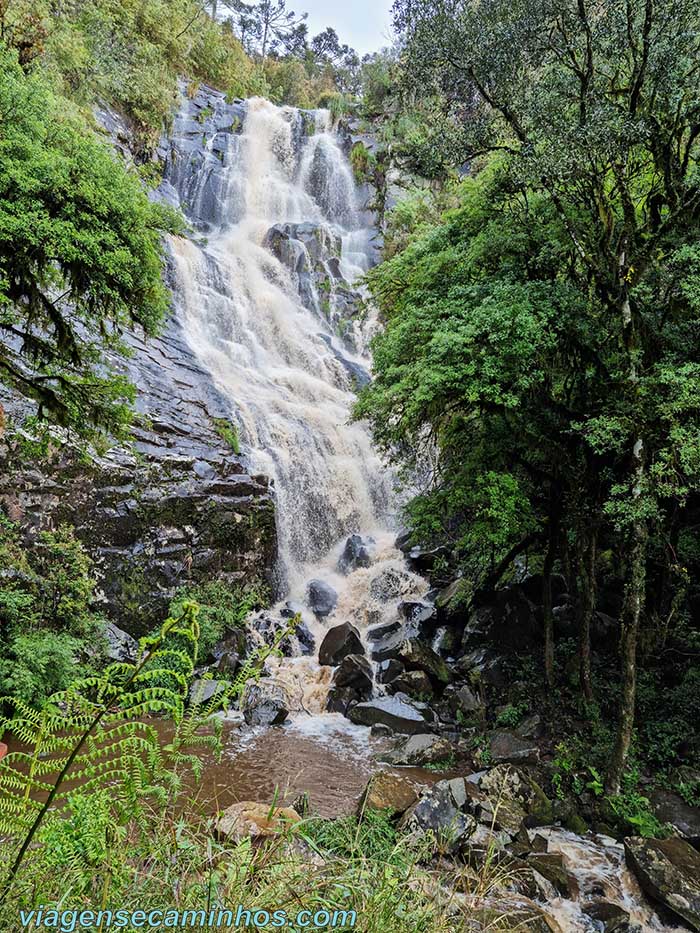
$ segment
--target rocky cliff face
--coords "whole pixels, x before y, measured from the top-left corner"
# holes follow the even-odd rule
[[[185,341],[177,316],[172,316],[159,339],[131,338],[133,354],[124,367],[138,390],[137,408],[141,416],[132,449],[116,448],[87,462],[68,446],[57,448],[46,461],[35,459],[21,435],[10,429],[0,439],[0,507],[11,519],[21,523],[29,540],[41,530],[69,522],[89,549],[98,570],[107,613],[118,624],[137,635],[163,618],[171,596],[180,585],[205,579],[271,579],[277,551],[273,489],[268,477],[248,474],[246,460],[232,450],[231,404],[218,390]],[[188,99],[175,122],[172,140],[164,140],[157,156],[165,163],[164,182],[158,195],[182,207],[194,228],[201,230],[221,220],[223,197],[222,152],[234,153],[230,141],[240,127],[244,112],[243,103],[227,104],[222,95],[203,89],[194,100]],[[103,110],[96,114],[117,149],[128,159],[129,130],[116,114]],[[25,402],[0,389],[0,401],[10,424],[19,425],[30,411]]]

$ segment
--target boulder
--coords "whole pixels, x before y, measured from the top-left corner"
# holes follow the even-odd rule
[[[407,558],[410,568],[422,576],[428,577],[433,573],[442,565],[447,565],[451,558],[451,553],[448,548],[442,546],[431,549],[426,549],[419,546],[414,546],[408,551]]]
[[[395,732],[414,735],[433,731],[434,727],[430,710],[425,704],[419,704],[412,702],[404,695],[398,694],[391,697],[382,697],[359,704],[351,709],[348,714],[351,721],[362,725],[371,726],[377,723],[382,723],[390,728]]]
[[[391,762],[396,765],[410,765],[421,766],[445,760],[454,754],[456,748],[447,739],[433,734],[414,734],[409,737],[400,747],[391,753],[389,757]]]
[[[688,805],[679,795],[664,789],[656,789],[650,795],[650,802],[655,815],[662,823],[671,825],[677,833],[690,841],[697,847],[700,842],[700,808]]]
[[[402,662],[407,670],[424,671],[436,686],[445,686],[453,680],[452,674],[447,664],[429,645],[417,638],[410,638],[402,643],[397,650],[396,658]]]
[[[335,666],[339,665],[343,659],[349,655],[365,655],[365,650],[362,644],[358,630],[350,622],[345,622],[328,630],[321,644],[319,651],[319,664]]]
[[[432,832],[435,837],[438,849],[443,852],[452,853],[459,850],[476,828],[476,821],[472,816],[461,813],[455,805],[450,792],[447,788],[436,785],[432,790],[406,811],[398,824],[398,828],[405,832],[421,834]]]
[[[372,538],[364,538],[356,533],[348,537],[338,562],[337,568],[340,573],[347,574],[359,568],[364,568],[369,567],[372,561],[372,554],[374,542]]]
[[[477,783],[479,788],[489,799],[491,812],[497,812],[497,822],[513,834],[517,833],[523,819],[529,826],[550,824],[554,818],[552,805],[537,782],[520,769],[506,764],[500,764],[479,775]],[[482,816],[485,821],[488,817],[488,813],[482,810]]]
[[[133,637],[113,623],[108,621],[105,627],[104,632],[108,644],[107,651],[107,656],[110,660],[118,662],[132,662],[136,659],[138,652],[138,642]]]
[[[213,697],[223,695],[230,685],[226,682],[208,678],[200,678],[193,680],[190,688],[189,699],[190,704],[195,705],[202,705],[208,703]]]
[[[387,659],[378,663],[377,668],[377,681],[381,684],[389,684],[397,677],[404,672],[405,669],[402,663],[394,659]]]
[[[407,632],[424,635],[433,631],[438,623],[437,613],[434,605],[421,601],[402,601],[398,607],[399,612],[405,622]]]
[[[402,692],[413,698],[424,699],[429,700],[433,695],[433,688],[429,677],[424,671],[414,670],[409,671],[405,671],[397,676],[388,686],[388,693]]]
[[[337,592],[328,584],[321,580],[315,579],[309,582],[307,593],[307,598],[308,606],[318,618],[323,618],[331,614],[336,608],[338,599]]]
[[[491,760],[496,764],[505,763],[534,764],[539,761],[539,747],[531,740],[525,739],[507,730],[497,730],[489,734]]]
[[[286,697],[283,690],[278,686],[269,682],[260,681],[259,683],[249,682],[244,691],[241,701],[241,706],[246,723],[255,726],[263,726],[280,725],[286,720],[289,714]]]
[[[404,777],[385,771],[379,771],[370,778],[359,802],[358,810],[361,814],[365,809],[387,810],[394,814],[402,814],[418,801],[418,793],[413,782]]]
[[[601,900],[584,906],[582,911],[593,921],[600,933],[632,933],[629,913],[616,904]]]
[[[531,853],[527,858],[527,865],[547,880],[556,890],[563,897],[571,898],[575,896],[577,888],[575,880],[568,872],[564,866],[564,860],[562,854],[557,852]]]
[[[682,838],[652,839],[637,837],[628,837],[624,841],[626,863],[636,876],[642,888],[649,896],[663,904],[682,919],[694,930],[700,931],[700,853]]]
[[[358,655],[347,655],[334,672],[328,696],[326,709],[332,712],[339,712],[346,716],[350,706],[370,698],[372,694],[373,687],[372,670],[369,663],[365,657]]]
[[[236,842],[248,837],[256,838],[273,836],[283,832],[302,819],[292,807],[282,807],[272,808],[267,804],[247,801],[233,804],[224,810],[217,820],[215,826],[216,832],[220,837]]]

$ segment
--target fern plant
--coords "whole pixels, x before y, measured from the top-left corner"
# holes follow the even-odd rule
[[[4,901],[48,814],[68,814],[74,805],[76,787],[81,799],[105,800],[105,791],[116,826],[138,819],[147,798],[164,808],[176,797],[181,784],[181,771],[188,767],[198,780],[203,765],[197,750],[220,747],[221,721],[212,715],[239,698],[248,680],[259,677],[265,662],[271,654],[279,654],[279,645],[298,625],[298,616],[279,632],[271,645],[264,645],[251,656],[235,680],[204,703],[186,703],[196,663],[199,636],[198,607],[193,603],[184,603],[178,616],[167,619],[157,634],[141,639],[138,657],[134,663],[113,663],[98,675],[79,679],[67,689],[53,694],[39,711],[17,697],[2,698],[0,705],[12,713],[0,718],[0,735],[8,731],[26,748],[8,753],[0,762],[0,834],[17,848],[0,892],[0,904]],[[172,740],[163,746],[151,718],[163,714],[174,722]],[[202,733],[203,725],[215,727]]]
[[[169,714],[178,726],[184,719],[186,697],[197,654],[198,626],[196,605],[188,604],[178,618],[168,618],[156,635],[141,640],[139,655],[135,663],[112,663],[100,674],[75,681],[68,689],[53,694],[40,710],[35,710],[24,701],[14,697],[3,698],[2,705],[12,713],[0,719],[0,732],[8,732],[27,748],[7,754],[0,764],[0,833],[17,843],[17,850],[0,894],[0,902],[5,898],[34,839],[50,810],[65,807],[70,789],[79,786],[83,795],[109,789],[114,813],[123,821],[137,813],[141,800],[149,794],[164,802],[173,777],[162,754],[155,727],[143,719],[154,714]]]

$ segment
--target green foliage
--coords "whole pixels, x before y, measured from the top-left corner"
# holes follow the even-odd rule
[[[496,725],[504,727],[516,727],[529,712],[529,703],[523,702],[514,705],[509,704],[499,712],[496,718]]]
[[[376,860],[390,864],[395,863],[397,859],[405,859],[406,852],[401,845],[389,812],[370,809],[364,811],[361,817],[347,816],[332,821],[317,819],[309,819],[304,822],[300,834],[318,850],[338,858],[351,858],[359,856],[363,858]]]
[[[38,402],[38,412],[81,434],[96,426],[123,434],[128,424],[133,390],[124,377],[106,367],[105,350],[121,351],[120,330],[138,323],[150,334],[157,329],[168,303],[161,277],[161,232],[176,227],[174,215],[149,201],[137,178],[126,171],[106,145],[89,132],[82,117],[68,101],[57,97],[40,74],[25,75],[12,52],[0,50],[0,329],[6,336],[0,348],[0,380]]]
[[[456,755],[453,753],[438,761],[425,764],[427,770],[433,771],[438,773],[453,770],[456,764]]]
[[[350,152],[350,162],[356,182],[360,185],[372,180],[372,176],[376,165],[376,159],[373,153],[365,146],[363,142],[357,141],[353,146]]]
[[[240,455],[240,444],[237,427],[233,422],[223,418],[215,418],[213,422],[216,430],[219,435],[236,455]]]
[[[250,585],[234,587],[219,581],[209,581],[195,585],[189,585],[179,589],[169,608],[170,615],[176,615],[181,612],[185,603],[196,602],[199,607],[199,618],[200,634],[199,638],[200,654],[201,658],[208,658],[216,643],[228,632],[242,628],[249,613],[255,609],[261,608],[268,603],[269,597],[265,587],[261,585]]]
[[[92,609],[96,582],[89,557],[69,526],[60,526],[56,531],[40,533],[32,546],[24,546],[18,526],[0,517],[0,565],[4,569],[0,581],[0,694],[10,694],[39,707],[49,695],[65,688],[74,677],[76,658],[81,657],[89,670],[88,653],[95,654],[104,620]]]
[[[79,784],[81,794],[109,792],[109,805],[115,821],[122,824],[141,813],[143,799],[151,795],[165,803],[169,789],[178,787],[177,765],[194,760],[180,742],[182,728],[187,739],[192,739],[190,727],[194,714],[185,710],[185,702],[197,655],[198,626],[195,606],[187,605],[181,617],[168,619],[156,635],[143,639],[137,662],[111,664],[102,673],[73,682],[67,689],[53,694],[38,712],[16,696],[3,699],[14,712],[0,719],[0,732],[10,731],[28,750],[10,752],[0,763],[0,832],[17,841],[15,857],[5,881],[6,894],[49,811],[59,812],[69,804],[66,779]],[[170,768],[160,748],[157,731],[142,718],[153,713],[167,713],[175,721],[176,737],[169,747]],[[217,698],[205,707],[208,717]]]

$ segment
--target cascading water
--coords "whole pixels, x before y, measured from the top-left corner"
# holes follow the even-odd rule
[[[175,181],[185,190],[190,217],[207,222],[207,240],[175,239],[172,245],[176,274],[175,291],[187,339],[224,394],[231,399],[231,413],[253,471],[274,478],[277,504],[280,593],[302,604],[309,579],[321,577],[339,592],[338,620],[352,619],[362,630],[395,608],[400,598],[425,592],[426,583],[407,571],[400,553],[393,548],[395,505],[389,474],[373,449],[365,426],[350,421],[355,389],[368,378],[367,336],[372,326],[358,315],[360,296],[352,284],[370,266],[373,250],[371,217],[362,210],[352,172],[326,110],[312,113],[277,107],[262,99],[247,101],[240,134],[230,132],[219,148],[221,164],[214,186],[209,173],[176,166]],[[335,568],[344,537],[356,531],[374,538],[376,549],[372,567],[345,578]],[[377,578],[394,574],[394,593],[378,595]],[[301,679],[320,680],[307,663],[296,665]]]

